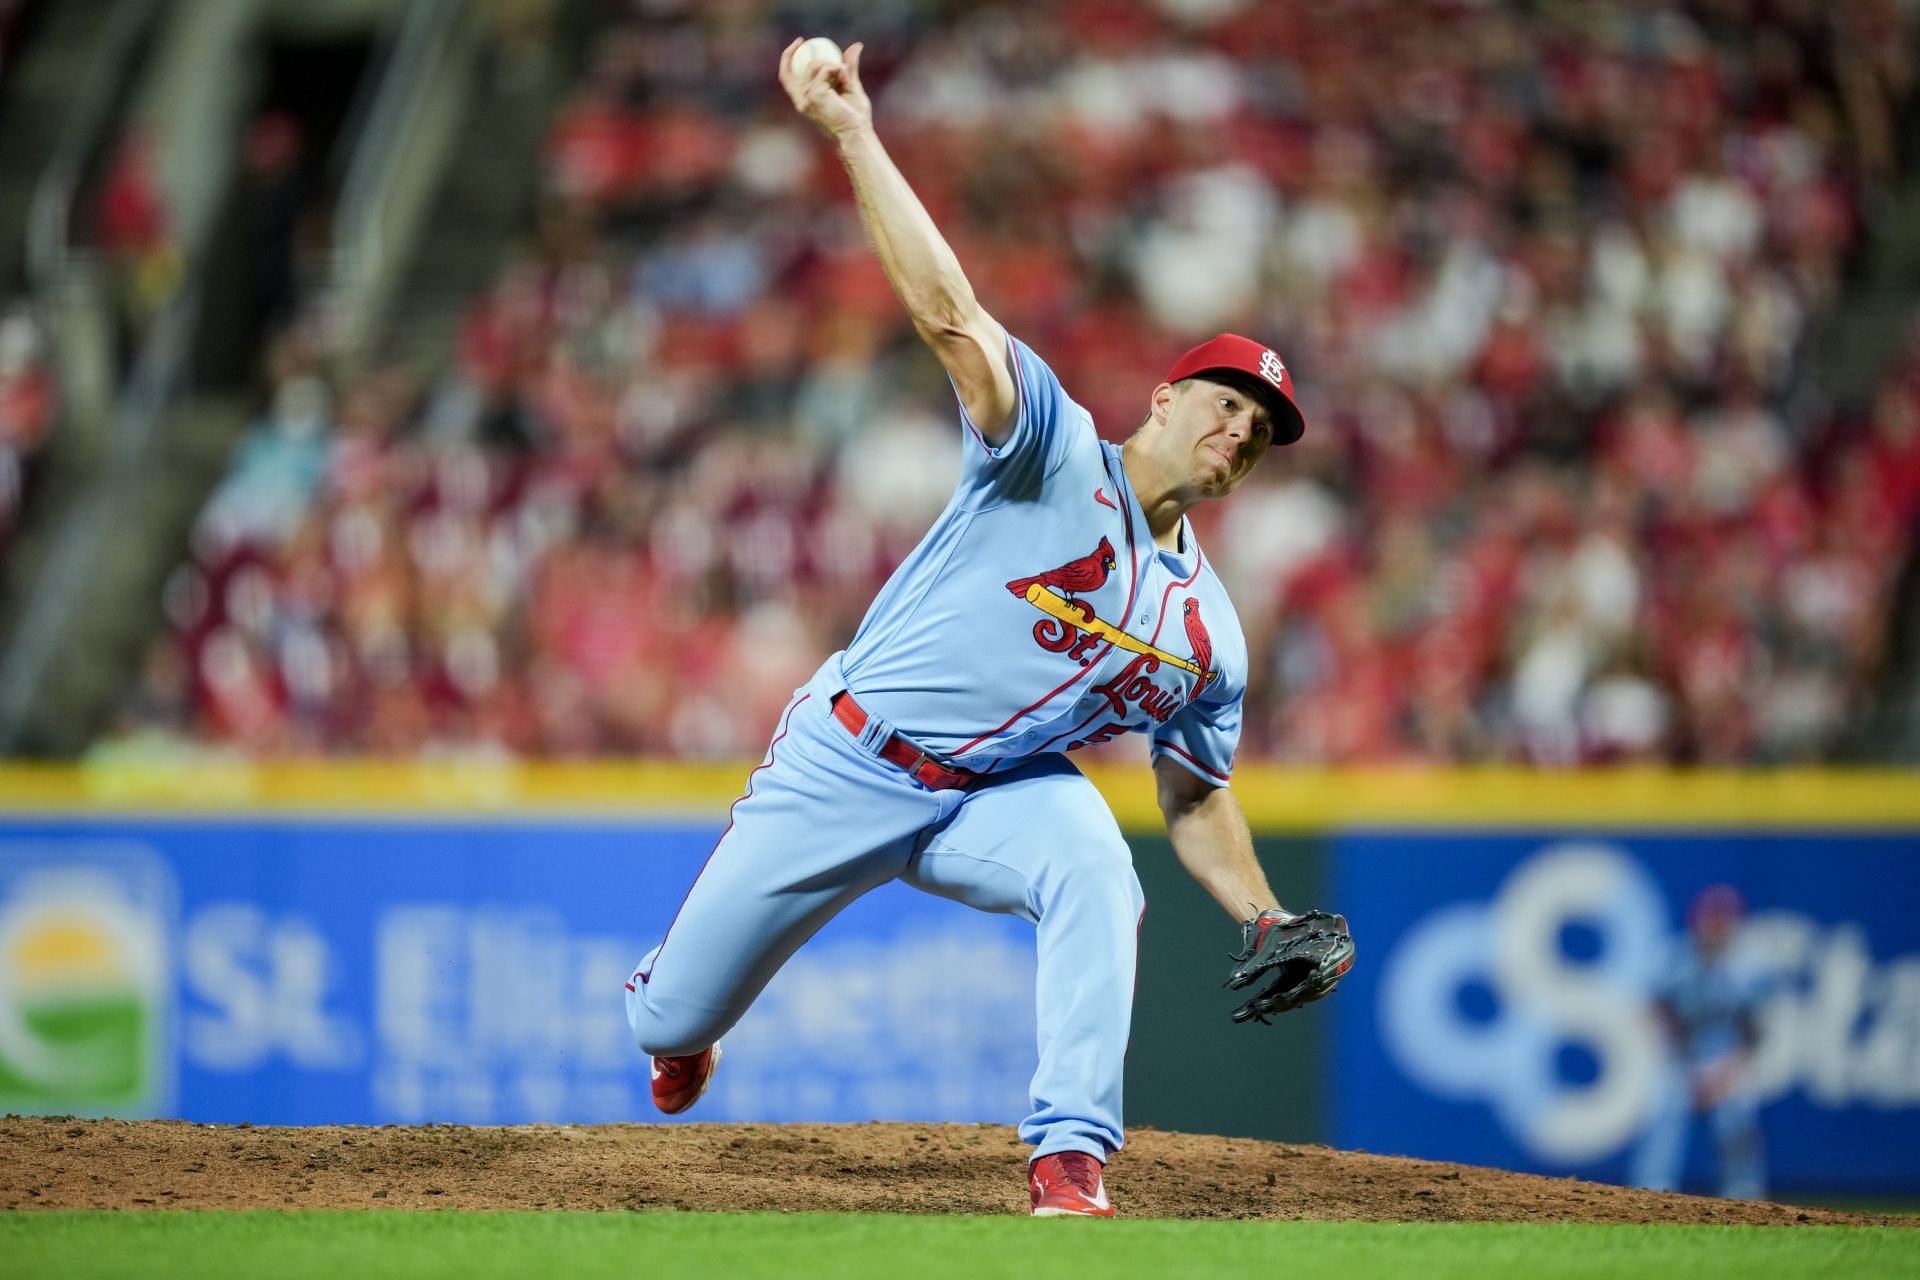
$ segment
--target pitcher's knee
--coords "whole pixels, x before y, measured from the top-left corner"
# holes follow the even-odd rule
[[[1123,841],[1091,841],[1060,853],[1049,862],[1047,878],[1055,884],[1057,893],[1078,900],[1107,900],[1117,906],[1124,904],[1135,918],[1144,904],[1144,895],[1132,862],[1130,850]]]
[[[715,1043],[727,1028],[724,1015],[681,1001],[658,997],[641,987],[629,990],[627,997],[627,1015],[636,1045],[646,1054],[656,1057],[683,1056],[699,1052]]]

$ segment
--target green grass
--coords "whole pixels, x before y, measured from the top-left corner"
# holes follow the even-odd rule
[[[1874,1228],[1629,1227],[1625,1226],[1097,1221],[861,1215],[314,1212],[89,1212],[0,1214],[0,1273],[12,1278],[168,1277],[344,1277],[471,1280],[485,1276],[637,1277],[885,1277],[889,1280],[980,1280],[1068,1276],[1107,1280],[1141,1277],[1296,1275],[1355,1280],[1416,1276],[1418,1280],[1685,1276],[1692,1280],[1749,1280],[1778,1276],[1912,1277],[1920,1273],[1920,1229]]]
[[[1920,1216],[1920,1200],[1912,1196],[1828,1195],[1817,1194],[1805,1195],[1790,1192],[1779,1195],[1780,1202],[1802,1206],[1823,1208],[1839,1212],[1889,1216]]]

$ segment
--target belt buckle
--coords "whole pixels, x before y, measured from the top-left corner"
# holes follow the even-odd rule
[[[909,775],[929,786],[933,786],[932,782],[921,774],[923,769],[931,768],[941,775],[939,781],[943,785],[934,789],[946,789],[952,786],[964,786],[966,775],[963,771],[947,766],[923,750],[918,750],[914,760],[908,769]]]

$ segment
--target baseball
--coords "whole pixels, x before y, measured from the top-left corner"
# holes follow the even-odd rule
[[[840,65],[843,60],[842,49],[828,37],[813,37],[806,40],[794,53],[791,65],[794,75],[803,81],[807,79],[814,66],[821,63]]]

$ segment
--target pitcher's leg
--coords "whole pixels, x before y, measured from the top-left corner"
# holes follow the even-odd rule
[[[754,771],[725,831],[689,891],[663,941],[640,962],[627,982],[627,1014],[637,1045],[655,1058],[698,1054],[731,1028],[794,951],[851,901],[899,874],[917,832],[937,817],[939,801],[888,766],[852,750],[843,731],[803,698],[789,709],[762,765]]]
[[[1033,1113],[1020,1126],[1021,1136],[1036,1146],[1035,1157],[1076,1150],[1103,1160],[1123,1144],[1122,1089],[1135,977],[1138,930],[1144,901],[1127,846],[1101,796],[1070,764],[1057,758],[1038,762],[967,797],[956,813],[931,831],[902,877],[917,887],[987,910],[1016,914],[1036,922],[1038,937],[1036,1010],[1039,1062],[1031,1087]]]
[[[1020,1135],[1035,1146],[1035,1157],[1063,1151],[1083,1151],[1102,1160],[1123,1145],[1123,1079],[1137,969],[1137,946],[1144,901],[1128,848],[1115,830],[1111,842],[1091,837],[1073,849],[1054,852],[1040,878],[1036,1001],[1039,1059],[1031,1090],[1034,1112],[1020,1127]]]
[[[824,924],[860,896],[895,877],[902,859],[884,848],[861,858],[828,883],[807,889],[762,885],[751,888],[725,875],[702,875],[690,892],[670,933],[671,953],[664,940],[637,965],[627,984],[626,1011],[636,1044],[652,1057],[687,1056],[714,1044],[736,1024],[778,970]]]

